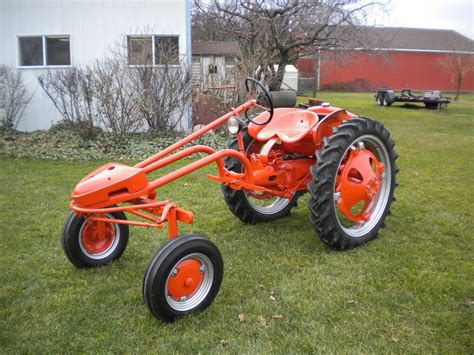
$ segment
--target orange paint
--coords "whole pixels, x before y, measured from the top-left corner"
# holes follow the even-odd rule
[[[226,184],[232,188],[258,192],[259,196],[278,196],[290,199],[295,191],[305,191],[311,176],[308,169],[315,163],[314,152],[320,141],[332,127],[353,114],[333,107],[313,107],[307,110],[296,108],[277,108],[272,121],[264,127],[250,124],[248,130],[250,135],[259,139],[244,152],[242,134],[238,134],[239,150],[225,149],[218,151],[203,145],[197,145],[175,152],[186,144],[225,123],[232,116],[239,116],[251,106],[259,106],[252,98],[245,103],[200,129],[133,167],[115,163],[109,163],[94,171],[81,180],[72,192],[70,207],[77,215],[83,215],[90,224],[97,227],[88,227],[85,243],[99,250],[107,245],[109,237],[104,237],[101,245],[94,245],[95,235],[109,235],[111,224],[124,224],[161,229],[164,223],[168,223],[168,232],[170,239],[179,235],[178,222],[193,224],[193,214],[168,201],[156,201],[157,193],[159,188],[209,164],[216,163],[217,176],[209,175],[208,179]],[[168,165],[196,153],[203,153],[208,155],[150,181],[147,175]],[[104,213],[128,212],[147,221],[145,222],[104,218]],[[243,168],[242,173],[228,171],[224,166],[224,158],[233,158],[239,160]],[[268,113],[263,113],[254,120],[263,122],[268,119]],[[306,156],[293,156],[293,154]]]

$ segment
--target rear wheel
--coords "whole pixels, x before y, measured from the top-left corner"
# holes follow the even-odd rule
[[[142,290],[144,300],[149,309],[155,317],[164,321],[171,322],[183,316],[203,310],[210,305],[218,293],[223,277],[223,263],[221,255],[216,246],[207,239],[197,234],[188,234],[173,239],[169,241],[159,249],[148,266],[144,276]]]
[[[253,224],[271,221],[289,215],[292,208],[296,206],[300,193],[296,192],[291,200],[269,194],[243,190],[235,190],[221,183],[221,188],[223,192],[225,201],[231,212],[243,222]],[[262,143],[253,139],[248,133],[246,127],[242,132],[245,150],[247,155],[260,151]],[[237,172],[242,172],[242,165],[236,158],[226,158],[224,163],[226,168],[230,171]],[[228,143],[228,148],[238,150],[237,136],[232,136]]]
[[[65,254],[68,258],[76,267],[81,268],[95,267],[105,265],[120,258],[127,246],[129,233],[128,225],[105,222],[102,227],[95,221],[88,221],[82,216],[78,216],[71,212],[68,216],[63,226],[61,242]],[[104,215],[105,218],[126,220],[126,215],[122,212],[116,212]]]
[[[375,238],[390,210],[390,206],[394,199],[394,190],[397,185],[395,177],[398,169],[395,163],[397,156],[393,148],[394,144],[383,125],[373,120],[366,118],[355,118],[339,126],[335,134],[329,137],[326,141],[323,149],[317,153],[317,163],[311,168],[312,180],[307,186],[311,196],[308,202],[311,220],[322,241],[332,248],[341,250],[355,247]]]

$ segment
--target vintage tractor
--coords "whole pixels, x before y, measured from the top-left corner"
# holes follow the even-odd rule
[[[395,190],[397,167],[393,141],[381,123],[326,104],[309,108],[280,107],[282,102],[287,106],[294,106],[297,98],[279,93],[269,93],[262,83],[247,77],[245,84],[248,94],[248,101],[169,147],[134,166],[109,163],[92,172],[78,183],[72,192],[71,211],[65,222],[62,233],[62,246],[67,257],[78,268],[102,266],[121,257],[127,245],[130,225],[161,229],[164,223],[168,224],[169,241],[162,246],[151,260],[144,275],[142,291],[145,302],[155,317],[168,322],[203,309],[210,305],[217,294],[223,277],[223,262],[220,252],[212,242],[197,233],[179,235],[177,221],[192,224],[194,214],[169,201],[158,201],[157,196],[160,187],[214,162],[217,167],[217,175],[209,175],[208,179],[221,183],[224,199],[231,212],[244,223],[252,224],[266,222],[289,215],[301,194],[310,192],[308,203],[310,219],[316,232],[328,247],[339,250],[355,247],[375,238],[389,212]],[[225,123],[231,135],[227,149],[216,151],[204,145],[196,145],[177,151],[189,142]],[[148,174],[195,153],[204,153],[204,156],[152,181],[147,180]],[[145,221],[127,220],[124,211],[139,217]]]

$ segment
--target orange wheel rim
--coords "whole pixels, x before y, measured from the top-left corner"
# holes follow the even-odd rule
[[[173,269],[168,280],[167,287],[168,295],[177,301],[180,301],[192,297],[202,284],[204,278],[202,265],[200,261],[191,258],[179,262]]]
[[[103,233],[100,232],[98,223],[94,221],[88,221],[84,227],[82,233],[81,238],[82,244],[87,252],[90,254],[99,254],[103,253],[109,249],[112,245],[115,239],[116,235],[116,231],[114,225],[111,223],[105,223],[105,228]]]
[[[336,181],[336,187],[335,192],[337,205],[340,211],[351,221],[355,223],[365,223],[371,218],[370,210],[382,184],[382,180],[381,176],[385,169],[384,164],[382,164],[372,152],[365,148],[357,149],[358,148],[349,150],[345,158],[341,164]],[[360,206],[354,211],[355,205]]]

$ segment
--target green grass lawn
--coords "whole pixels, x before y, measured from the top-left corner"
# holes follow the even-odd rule
[[[76,182],[87,173],[104,162],[28,161],[2,157],[0,161],[0,349],[1,353],[110,352],[142,353],[230,351],[234,353],[277,352],[350,352],[473,353],[474,263],[473,243],[474,215],[473,187],[474,163],[474,96],[462,96],[461,101],[442,111],[375,107],[372,94],[320,93],[319,97],[358,114],[370,116],[383,122],[390,131],[400,158],[399,186],[393,212],[379,238],[363,247],[345,252],[327,250],[310,225],[304,196],[290,217],[268,224],[255,226],[243,225],[227,210],[218,185],[204,178],[215,169],[211,166],[159,190],[159,198],[169,198],[195,213],[196,222],[193,226],[181,225],[181,231],[196,231],[212,239],[222,252],[225,265],[224,281],[215,302],[205,312],[185,318],[173,324],[164,324],[152,317],[142,300],[141,284],[144,271],[153,254],[166,239],[166,232],[133,227],[127,251],[120,260],[107,267],[79,271],[64,257],[59,240],[62,224],[68,212],[69,193]],[[245,320],[239,320],[239,314],[245,314]]]

